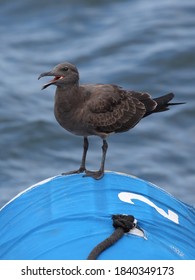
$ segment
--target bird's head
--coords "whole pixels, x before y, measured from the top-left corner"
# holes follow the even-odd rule
[[[66,62],[59,64],[52,69],[51,71],[42,73],[38,78],[39,79],[46,76],[54,76],[54,78],[43,86],[42,89],[44,89],[51,85],[55,85],[60,87],[64,87],[68,85],[69,84],[73,84],[78,83],[79,79],[79,74],[77,69],[74,65],[67,62]]]

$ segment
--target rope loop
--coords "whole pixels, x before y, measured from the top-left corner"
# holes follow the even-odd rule
[[[113,222],[113,226],[114,228],[118,228],[119,227],[123,229],[125,233],[130,231],[131,229],[135,227],[135,225],[134,220],[135,220],[134,216],[130,215],[122,215],[118,214],[120,215],[113,215],[112,218]]]
[[[113,225],[113,226],[115,229],[115,231],[107,238],[100,243],[92,250],[87,259],[89,260],[93,260],[97,259],[100,254],[108,248],[117,242],[124,234],[125,233],[129,232],[130,230],[136,226],[134,222],[135,218],[131,215],[124,215],[118,214],[120,215],[112,215]]]

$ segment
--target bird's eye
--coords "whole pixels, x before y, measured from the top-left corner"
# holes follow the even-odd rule
[[[69,68],[66,66],[61,69],[64,71],[68,71]]]

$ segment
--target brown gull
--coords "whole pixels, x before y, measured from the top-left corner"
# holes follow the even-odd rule
[[[153,113],[160,112],[168,110],[170,105],[183,104],[181,103],[170,103],[175,94],[171,93],[155,98],[152,98],[149,93],[130,90],[126,90],[119,86],[112,84],[87,84],[79,85],[79,73],[75,65],[65,62],[54,67],[51,71],[42,73],[39,77],[39,79],[45,76],[55,76],[52,80],[43,86],[44,89],[51,85],[55,85],[57,87],[55,95],[55,99],[54,112],[56,119],[61,126],[68,131],[78,136],[82,136],[84,140],[83,149],[83,154],[80,167],[80,169],[64,173],[64,175],[85,172],[85,176],[89,176],[99,180],[104,174],[104,167],[108,145],[106,139],[111,134],[125,132],[132,128],[143,118]],[[102,156],[100,168],[98,171],[90,171],[86,169],[86,158],[88,147],[88,136],[92,135],[98,136],[103,140],[102,151]]]

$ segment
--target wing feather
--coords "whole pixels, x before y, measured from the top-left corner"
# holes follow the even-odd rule
[[[87,85],[87,88],[90,92],[90,98],[88,98],[86,106],[87,108],[84,118],[84,122],[88,124],[88,126],[93,127],[94,131],[105,133],[118,132],[122,132],[128,130],[133,127],[139,122],[146,112],[146,107],[142,101],[145,99],[149,104],[150,95],[146,93],[133,92],[124,90],[120,87],[113,85],[103,85],[95,85],[95,87],[91,85]]]

